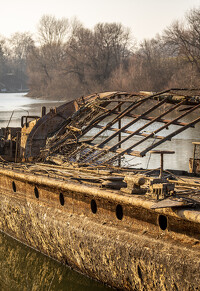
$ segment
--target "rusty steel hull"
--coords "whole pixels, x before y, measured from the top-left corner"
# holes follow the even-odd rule
[[[198,290],[200,283],[199,269],[200,265],[200,234],[199,230],[200,222],[200,212],[191,209],[173,210],[151,209],[152,201],[146,200],[139,196],[123,195],[116,191],[104,189],[100,189],[95,186],[72,182],[72,181],[34,175],[20,171],[0,168],[0,230],[47,255],[66,264],[91,277],[117,288],[129,290]],[[166,229],[162,231],[162,218],[166,218]]]

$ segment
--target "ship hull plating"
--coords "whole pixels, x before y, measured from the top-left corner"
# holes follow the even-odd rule
[[[198,230],[199,224],[191,219],[190,226],[193,230],[194,236],[185,236],[184,231],[184,225],[187,221],[182,221],[182,231],[177,234],[171,230],[177,218],[181,225],[181,218],[174,214],[174,218],[167,222],[166,230],[162,231],[158,221],[161,212],[150,211],[147,202],[137,207],[133,205],[131,198],[120,201],[116,193],[106,190],[101,190],[72,183],[65,181],[57,181],[50,178],[48,184],[42,178],[6,170],[4,175],[2,168],[0,178],[1,185],[0,194],[0,229],[18,240],[59,261],[70,266],[91,277],[117,288],[131,290],[198,290],[200,283],[199,273],[200,263],[199,235]],[[117,212],[117,205],[121,205],[123,212],[120,216]],[[96,209],[94,205],[91,201],[95,201]],[[163,213],[163,217],[168,214]]]

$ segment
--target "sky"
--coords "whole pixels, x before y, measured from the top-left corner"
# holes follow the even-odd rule
[[[0,18],[0,35],[7,37],[9,37],[16,32],[26,32],[28,31],[35,34],[37,30],[37,26],[42,16],[47,14],[55,16],[57,18],[66,18],[71,19],[75,16],[86,27],[91,29],[96,24],[100,22],[118,22],[131,29],[132,36],[138,41],[155,37],[156,34],[161,32],[175,20],[182,20],[186,12],[192,8],[200,8],[200,0],[0,0],[1,13]]]

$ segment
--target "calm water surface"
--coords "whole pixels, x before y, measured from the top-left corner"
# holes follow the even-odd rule
[[[0,290],[3,291],[100,291],[113,290],[110,288],[76,272],[67,267],[28,247],[8,236],[0,232]]]
[[[55,101],[50,101],[39,99],[35,99],[28,97],[24,96],[27,94],[23,93],[0,93],[0,127],[5,127],[7,126],[11,116],[12,114],[12,118],[9,124],[9,126],[11,126],[15,127],[20,126],[21,122],[21,116],[24,115],[35,115],[40,116],[41,114],[41,108],[44,104],[47,108],[47,113],[50,108],[54,108],[56,106],[63,104],[63,102]]]

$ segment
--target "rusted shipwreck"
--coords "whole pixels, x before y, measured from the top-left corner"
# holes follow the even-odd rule
[[[156,94],[144,92],[136,93],[114,92],[95,94],[72,101],[51,110],[46,115],[45,108],[42,109],[42,117],[32,116],[23,116],[20,128],[1,128],[0,156],[0,229],[9,235],[59,261],[70,266],[83,273],[116,288],[131,290],[200,290],[200,181],[199,177],[198,136],[195,145],[194,155],[190,161],[191,173],[164,171],[163,156],[167,155],[168,159],[174,159],[173,151],[163,147],[164,142],[168,141],[178,134],[196,125],[200,120],[200,90],[170,89]],[[131,164],[131,157],[144,157],[148,152],[158,155],[161,164],[159,169],[146,170],[134,168]]]

